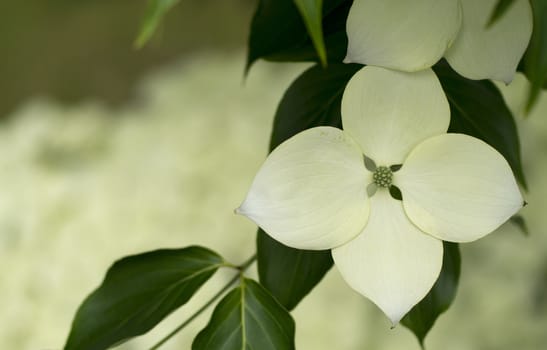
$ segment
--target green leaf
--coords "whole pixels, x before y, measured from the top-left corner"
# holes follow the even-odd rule
[[[526,108],[529,112],[537,100],[537,99],[542,88],[544,88],[547,82],[547,1],[543,0],[530,0],[532,5],[534,21],[531,40],[524,58],[524,71],[531,83],[531,86]]]
[[[341,127],[340,107],[342,94],[346,84],[354,73],[360,69],[360,65],[332,64],[325,68],[316,65],[306,71],[294,81],[285,93],[276,112],[269,150],[272,150],[285,140],[306,129],[317,126],[330,126]],[[293,309],[320,281],[333,264],[330,251],[310,251],[294,249],[281,244],[259,229],[257,239],[257,259],[260,282],[289,310]]]
[[[449,308],[455,297],[459,281],[461,260],[458,244],[449,242],[443,242],[444,251],[442,268],[439,278],[425,298],[412,308],[410,312],[402,319],[401,323],[415,334],[419,341],[422,347],[425,337],[434,324],[438,317]]]
[[[258,265],[258,269],[260,281],[281,304],[289,310],[292,310],[321,280],[332,266],[333,262],[330,251],[313,251],[299,250],[288,247],[276,241],[261,230],[257,232]]]
[[[258,6],[252,21],[248,46],[247,69],[259,58],[278,61],[316,61],[318,56],[304,22],[295,3],[296,0],[259,0]],[[344,57],[347,45],[347,39],[345,35],[345,21],[352,1],[346,0],[323,0],[322,29],[325,37],[326,57],[341,61]],[[333,47],[334,53],[330,52],[329,45]],[[297,0],[304,3],[304,0]],[[342,56],[339,51],[343,51]]]
[[[141,26],[139,34],[135,42],[135,46],[140,49],[147,43],[155,32],[165,14],[169,10],[180,1],[178,0],[150,0],[143,22]]]
[[[326,66],[327,62],[326,52],[322,28],[322,0],[294,0],[295,3],[301,14],[309,34],[312,39],[315,48],[323,66]]]
[[[212,251],[202,247],[193,246],[181,249],[159,250],[127,257],[115,262],[108,272],[100,287],[86,298],[79,308],[73,321],[71,331],[64,349],[69,350],[105,349],[147,332],[173,311],[187,302],[198,289],[207,281],[224,262],[222,258]]]
[[[314,62],[318,61],[316,52],[311,42],[304,42],[303,44],[288,48],[284,50],[281,50],[264,57],[265,60],[276,62]],[[325,39],[325,44],[327,48],[327,61],[332,63],[333,62],[341,63],[345,57],[347,49],[347,44],[348,40],[345,31],[337,31],[330,34],[326,34]]]
[[[271,350],[289,350],[294,349],[295,324],[288,311],[277,301],[261,285],[250,279],[242,279],[240,286],[234,289],[221,300],[215,309],[207,326],[195,338],[192,345],[192,350],[240,350],[244,349]]]
[[[498,0],[498,1],[491,15],[487,26],[490,26],[494,24],[497,20],[501,18],[510,7],[513,4],[514,0]]]
[[[287,139],[302,131],[315,126],[332,126],[341,128],[341,117],[340,112],[342,95],[348,80],[363,66],[355,64],[332,64],[325,68],[316,65],[302,73],[289,87],[281,99],[275,114],[270,145],[270,151]]]
[[[518,214],[511,217],[510,222],[514,224],[521,232],[524,236],[529,236],[529,231],[528,226],[523,216]]]
[[[526,189],[526,182],[522,166],[520,151],[520,143],[515,122],[511,113],[498,89],[489,81],[485,80],[477,81],[464,78],[456,73],[443,61],[434,68],[450,103],[451,117],[449,132],[461,133],[476,137],[486,142],[502,154],[508,162],[520,184]]]

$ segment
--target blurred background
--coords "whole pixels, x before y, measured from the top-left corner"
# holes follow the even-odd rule
[[[257,63],[243,85],[245,47],[255,0],[184,0],[169,13],[153,39],[142,51],[132,48],[147,2],[131,0],[0,1],[0,230],[0,349],[61,349],[80,301],[100,283],[106,270],[118,257],[154,249],[198,244],[210,247],[237,264],[253,254],[255,227],[245,219],[234,215],[266,153],[273,112],[284,90],[306,65]],[[530,189],[525,195],[529,205],[522,211],[531,232],[527,238],[511,223],[476,243],[462,245],[463,263],[459,292],[451,309],[441,317],[426,340],[427,349],[546,349],[547,343],[547,223],[544,200],[547,196],[547,99],[544,95],[536,109],[525,119],[521,113],[527,82],[521,75],[508,87],[501,87],[517,117],[521,135],[523,156]],[[334,268],[320,285],[295,310],[298,349],[420,349],[412,334],[401,325],[390,331],[389,322],[371,303],[349,290]],[[186,305],[149,333],[118,348],[139,350],[148,348],[188,316],[219,288],[229,276],[220,272]],[[193,336],[208,322],[208,312],[166,345],[163,349],[189,349]]]

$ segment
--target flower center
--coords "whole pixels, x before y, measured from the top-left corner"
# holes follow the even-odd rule
[[[392,184],[393,173],[389,167],[381,166],[377,167],[373,174],[373,180],[375,184],[379,187],[390,187]]]

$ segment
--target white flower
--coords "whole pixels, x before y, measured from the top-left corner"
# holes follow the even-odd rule
[[[441,269],[443,252],[442,240],[457,242],[473,241],[493,231],[522,207],[523,200],[509,165],[499,153],[484,142],[464,134],[446,134],[450,119],[449,106],[436,76],[430,69],[415,73],[398,72],[376,67],[364,67],[347,84],[342,101],[342,119],[344,130],[331,127],[317,127],[306,130],[285,141],[270,154],[256,176],[244,203],[235,211],[250,218],[274,239],[294,248],[319,250],[331,249],[336,266],[351,287],[374,302],[396,324],[431,289]],[[392,183],[402,191],[402,202],[391,197],[387,188]],[[378,166],[374,172],[366,169],[363,155],[373,159]],[[369,198],[366,187],[375,181],[379,189]],[[401,169],[393,173],[388,167],[401,164]]]
[[[486,25],[498,0],[355,0],[349,12],[346,29],[349,41],[346,62],[353,62],[411,72],[429,68],[444,56],[454,70],[461,75],[470,79],[493,79],[508,83],[512,80],[519,62],[528,44],[532,31],[532,11],[528,0],[516,0],[502,17],[491,26]]]

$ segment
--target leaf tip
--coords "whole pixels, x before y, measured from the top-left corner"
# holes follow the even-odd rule
[[[149,35],[144,35],[144,32],[141,32],[134,41],[133,44],[133,49],[136,50],[140,50],[145,46],[149,39],[150,38]]]
[[[529,92],[527,102],[525,108],[525,117],[529,116],[535,106],[538,96],[539,96],[540,88],[534,85],[535,86],[532,86]]]
[[[324,43],[321,43],[317,49],[317,51],[321,65],[324,69],[325,68],[328,66],[328,62],[327,57],[326,50],[324,46]]]
[[[245,82],[247,78],[252,67],[256,61],[257,60],[255,56],[254,58],[250,52],[249,54],[246,61],[243,74],[243,82]]]

